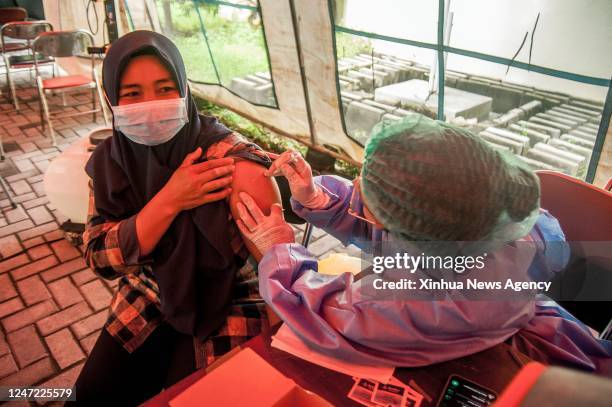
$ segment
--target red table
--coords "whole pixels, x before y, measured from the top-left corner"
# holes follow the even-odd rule
[[[415,368],[397,368],[394,376],[408,385],[412,380],[426,396],[423,406],[435,406],[450,374],[458,374],[483,386],[495,391],[499,394],[524,365],[531,360],[503,343],[485,351],[458,359],[425,367]],[[311,363],[270,346],[271,338],[276,329],[271,332],[263,333],[241,346],[250,348],[271,365],[305,389],[316,393],[336,406],[356,406],[360,405],[345,397],[354,383],[351,377]],[[145,407],[167,406],[169,401],[205,375],[205,370],[198,370],[145,403]]]

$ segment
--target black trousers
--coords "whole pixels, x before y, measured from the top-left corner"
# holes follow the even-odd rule
[[[73,405],[137,406],[196,370],[193,337],[178,332],[167,324],[163,324],[154,330],[140,347],[130,354],[104,329],[102,331],[76,382],[76,401]]]

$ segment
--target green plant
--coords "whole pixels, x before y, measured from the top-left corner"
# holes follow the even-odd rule
[[[279,154],[289,149],[296,150],[305,156],[308,150],[307,146],[295,140],[289,138],[276,135],[268,131],[263,127],[247,119],[228,109],[219,106],[204,99],[196,97],[195,99],[200,111],[205,114],[215,116],[225,125],[232,130],[237,132],[267,151]],[[337,174],[350,178],[358,176],[360,172],[360,168],[343,160],[335,159],[335,170]]]

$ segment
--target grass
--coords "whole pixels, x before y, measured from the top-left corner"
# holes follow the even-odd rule
[[[252,26],[249,22],[236,19],[228,19],[218,15],[219,6],[209,5],[201,3],[197,7],[190,1],[171,2],[172,29],[170,35],[178,47],[185,61],[188,75],[193,80],[210,83],[218,83],[210,55],[211,52],[222,84],[228,87],[233,77],[241,77],[259,72],[269,72],[270,70],[261,26]],[[210,54],[208,48],[201,28],[198,9],[203,21],[210,47]],[[160,20],[164,21],[162,7],[157,7],[160,14]],[[163,28],[169,31],[168,27]]]

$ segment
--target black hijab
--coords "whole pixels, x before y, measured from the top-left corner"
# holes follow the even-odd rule
[[[189,121],[172,140],[157,146],[146,146],[132,142],[119,131],[114,130],[113,136],[98,146],[86,166],[86,171],[93,181],[95,203],[98,213],[107,220],[123,220],[138,213],[153,196],[164,186],[186,155],[201,146],[204,154],[211,145],[229,135],[231,131],[212,118],[199,115],[188,86],[184,64],[177,48],[169,39],[158,33],[147,31],[135,31],[124,36],[114,42],[105,58],[103,66],[103,86],[110,105],[117,105],[121,76],[130,59],[140,54],[155,54],[173,75],[182,97],[186,96]],[[224,321],[231,302],[233,283],[236,271],[242,265],[231,249],[228,227],[228,209],[225,201],[218,201],[179,213],[150,256],[152,272],[159,286],[162,315],[178,331],[204,339]]]

